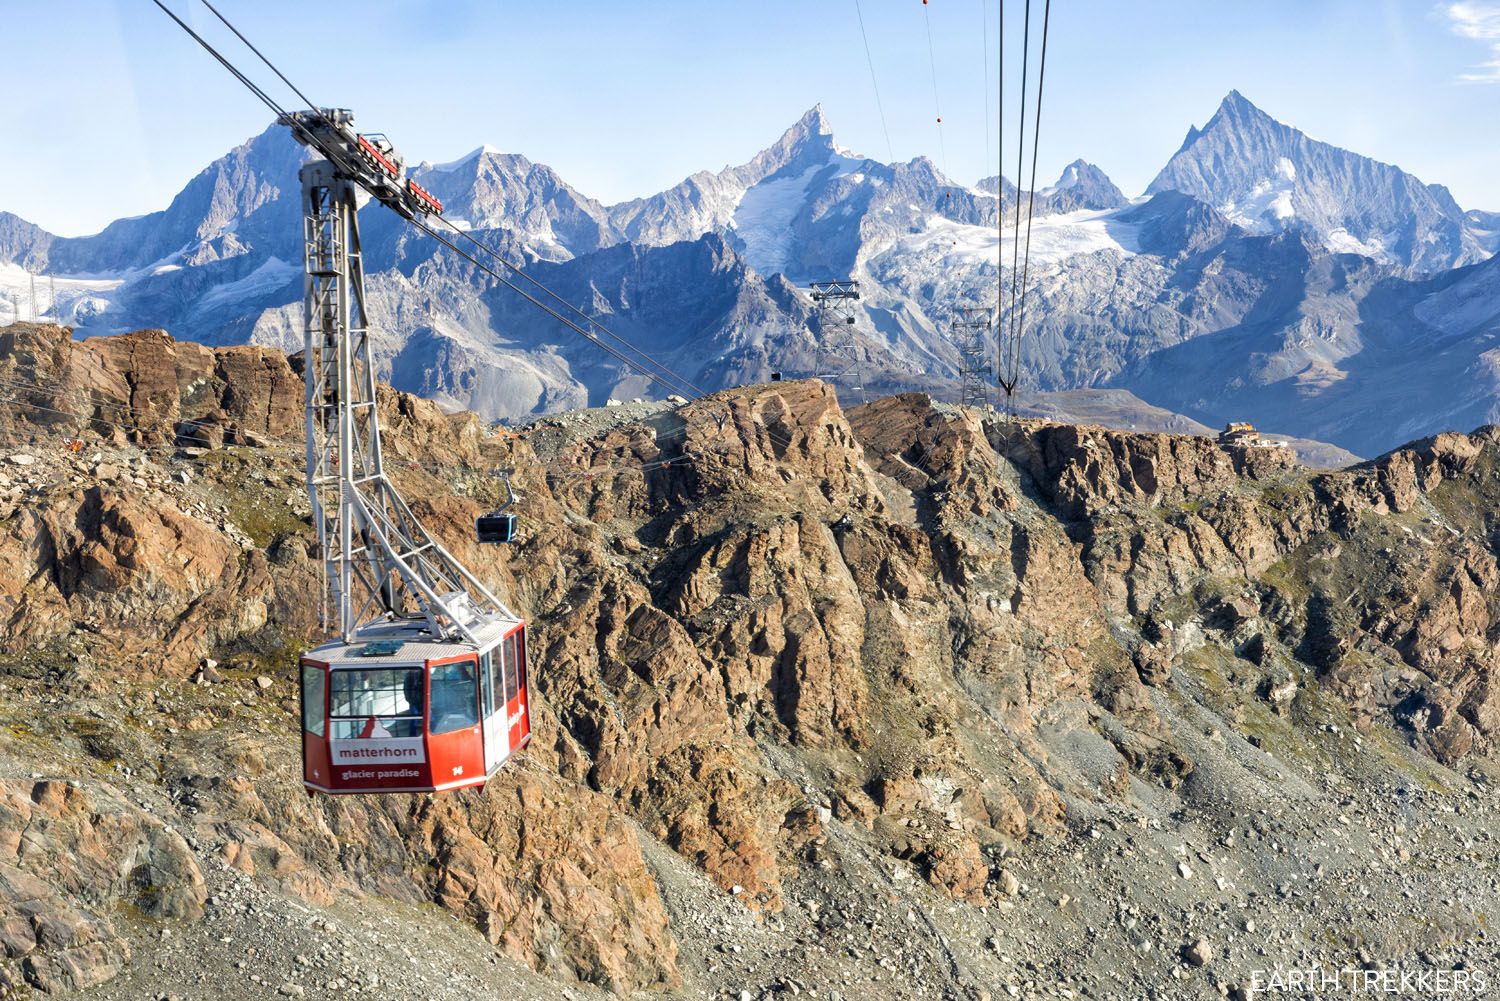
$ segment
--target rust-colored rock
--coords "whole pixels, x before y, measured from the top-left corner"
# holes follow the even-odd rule
[[[125,901],[147,915],[193,921],[201,917],[206,893],[198,865],[181,836],[134,807],[107,786],[95,786],[92,791],[61,781],[0,783],[0,942],[5,954],[0,963],[17,963],[24,981],[46,993],[76,990],[110,980],[130,958],[130,949],[112,922],[119,902]]]
[[[990,859],[1061,831],[1070,806],[1190,788],[1200,775],[1168,702],[1213,673],[1225,727],[1271,705],[1293,726],[1303,692],[1339,698],[1362,725],[1387,724],[1443,762],[1491,752],[1500,722],[1492,596],[1500,582],[1490,514],[1500,506],[1496,432],[1438,436],[1350,470],[1312,475],[1271,456],[1236,457],[1207,439],[1004,421],[907,393],[843,412],[826,385],[800,380],[725,392],[633,422],[592,415],[544,447],[383,387],[379,397],[391,470],[432,532],[530,619],[533,744],[477,797],[306,800],[296,773],[293,653],[318,632],[318,577],[300,479],[301,390],[294,367],[268,348],[199,349],[153,331],[75,344],[64,329],[21,324],[0,330],[0,367],[64,411],[17,408],[8,427],[47,461],[0,463],[0,616],[7,642],[33,651],[38,673],[79,699],[133,686],[132,723],[97,719],[59,737],[72,761],[154,760],[219,863],[314,906],[357,892],[435,903],[469,920],[491,943],[540,970],[629,992],[679,983],[674,935],[641,838],[660,841],[751,911],[780,909],[801,866],[834,864],[829,845],[847,834],[960,902],[985,901]],[[10,789],[0,806],[0,941],[12,975],[53,990],[100,982],[128,959],[103,903],[152,886],[149,913],[189,920],[203,903],[192,857],[142,815],[84,823],[80,796],[113,805],[120,793],[99,780]],[[471,538],[473,516],[500,499],[495,467],[512,468],[523,500],[518,544],[481,549]],[[171,684],[212,655],[241,709],[176,698]],[[33,922],[41,863],[71,871],[47,922]],[[99,860],[115,844],[146,861],[123,876]],[[53,448],[62,432],[86,436],[83,454]],[[20,832],[45,832],[37,856]]]

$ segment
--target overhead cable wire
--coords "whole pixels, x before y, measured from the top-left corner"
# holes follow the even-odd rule
[[[210,43],[160,0],[151,0],[160,9],[203,48],[230,73],[261,100],[280,115],[285,113],[277,102],[216,50]]]
[[[1027,215],[1026,242],[1021,280],[1021,296],[1016,315],[1015,335],[1013,339],[1014,365],[1018,371],[1020,362],[1020,344],[1024,331],[1024,314],[1027,295],[1027,279],[1029,275],[1029,254],[1036,183],[1040,127],[1042,116],[1042,104],[1045,75],[1045,67],[1050,17],[1050,0],[1044,0],[1044,18],[1035,115],[1035,123],[1033,128],[1031,176]]]
[[[316,110],[322,118],[321,105],[315,104],[294,84],[243,34],[208,0],[202,0],[203,4],[254,54],[311,109]]]
[[[860,30],[871,78],[876,104],[888,150],[889,162],[894,163],[896,159],[894,153],[881,98],[874,64],[863,18],[859,0],[854,0]]]
[[[210,43],[160,0],[153,0],[154,4],[171,18],[177,25],[278,116],[278,120],[288,124],[306,138],[309,145],[316,149],[337,165],[357,183],[359,172],[351,167],[335,150],[328,149],[304,127],[291,118],[282,106],[223,55]],[[639,361],[633,361],[614,349],[603,343],[600,339],[524,292],[513,283],[506,280],[491,268],[485,266],[471,255],[464,253],[450,241],[442,239],[432,229],[412,220],[407,221],[470,261],[504,285],[543,310],[573,331],[586,339],[629,368],[643,368]],[[689,383],[679,378],[677,386],[668,380],[673,377],[644,371],[642,374],[663,387],[671,394],[679,393]],[[283,81],[288,80],[252,44],[245,42]],[[204,0],[205,4],[240,38],[245,39],[221,14]],[[519,273],[519,269],[507,262],[492,250],[491,254],[508,267]],[[326,116],[314,105],[313,110],[326,121]],[[290,87],[306,100],[299,89],[287,81]],[[374,197],[374,193],[361,183],[360,185]],[[654,364],[647,354],[635,349]],[[703,395],[700,390],[693,395]],[[527,276],[535,284],[541,284]],[[546,290],[556,298],[562,298]]]
[[[996,357],[995,374],[998,385],[1005,378],[1003,346],[1005,341],[1004,326],[1004,289],[1003,270],[1004,186],[1003,167],[1005,50],[1004,45],[1004,0],[998,0],[997,31],[996,114],[996,139],[995,143],[997,218],[995,328],[995,345]]]
[[[444,217],[438,214],[438,219],[457,235],[484,251],[510,271],[578,316],[598,332],[638,355],[645,361],[644,365],[639,361],[632,363],[635,368],[654,368],[658,374],[678,383],[678,391],[686,390],[686,396],[703,396],[709,393],[656,360],[652,355],[612,332],[600,322],[508,260],[500,253]],[[646,371],[641,374],[651,376]]]
[[[1020,187],[1024,180],[1023,168],[1024,164],[1026,101],[1029,63],[1029,33],[1031,0],[1026,0],[1024,11],[1023,42],[1023,59],[1021,68],[1020,111],[1018,118],[1018,141],[1016,178],[1017,202],[1015,214],[1012,253],[1010,310],[1006,333],[1005,359],[1000,384],[1010,399],[1020,374],[1010,360],[1015,352],[1014,314],[1019,297],[1018,279],[1021,270],[1020,261]]]
[[[1019,297],[1017,283],[1020,270],[1019,254],[1020,250],[1020,187],[1024,180],[1023,167],[1024,161],[1027,78],[1029,63],[1029,33],[1031,0],[1026,0],[1024,11],[1023,44],[1023,59],[1021,68],[1020,111],[1018,118],[1018,141],[1016,177],[1017,203],[1015,212],[1012,254],[1010,314],[1007,330],[1007,356],[1006,381],[1001,382],[1008,395],[1013,391],[1016,375],[1009,367],[1009,344],[1012,338],[1015,305]]]
[[[983,77],[982,90],[984,97],[985,150],[985,163],[989,161],[992,145],[990,126],[989,82],[988,25],[988,0],[979,0],[981,19],[981,33],[983,57]]]
[[[941,160],[944,173],[948,174],[948,165],[941,112],[936,64],[927,0],[923,0],[923,11],[928,47],[937,130],[939,141]]]
[[[440,219],[453,231],[499,261],[511,271],[573,312],[601,333],[641,356],[645,363],[635,362],[630,366],[636,368],[654,368],[660,374],[679,384],[678,389],[687,389],[689,395],[706,395],[705,391],[658,362],[648,353],[636,347],[612,332],[596,319],[509,261],[501,254],[439,214]],[[335,127],[318,103],[314,102],[299,88],[258,48],[225,17],[209,0],[202,0],[203,4],[253,53],[315,113],[331,127]]]
[[[526,291],[475,256],[465,251],[430,226],[418,220],[407,220],[416,228],[478,268],[498,283],[506,287],[625,365],[640,368],[638,364]],[[656,382],[674,395],[681,390],[659,375],[646,371],[642,375]],[[700,392],[694,395],[705,395]]]

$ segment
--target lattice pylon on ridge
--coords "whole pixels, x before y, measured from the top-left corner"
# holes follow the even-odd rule
[[[960,357],[960,401],[963,405],[982,407],[989,405],[988,383],[992,370],[988,354],[989,334],[993,327],[993,310],[987,306],[962,306],[955,309],[952,324],[953,337]]]

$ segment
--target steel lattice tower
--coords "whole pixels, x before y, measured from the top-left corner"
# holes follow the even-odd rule
[[[860,298],[857,280],[814,282],[810,287],[811,298],[817,306],[818,326],[818,343],[814,376],[830,383],[844,382],[852,371],[854,378],[851,388],[857,395],[859,404],[866,402],[861,353],[855,336],[856,310],[855,304]]]
[[[486,621],[515,617],[483,584],[428,534],[384,471],[377,407],[375,373],[371,362],[355,182],[327,160],[316,160],[302,166],[305,284],[306,465],[313,520],[333,591],[339,638],[349,644],[365,626],[378,622],[425,620],[427,630],[435,639],[456,635],[472,641]]]
[[[961,404],[982,407],[989,404],[988,379],[992,371],[988,355],[988,342],[993,323],[992,309],[985,306],[960,306],[955,309],[952,324],[953,337],[960,356]]]

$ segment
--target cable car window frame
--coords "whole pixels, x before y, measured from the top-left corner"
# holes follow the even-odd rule
[[[517,687],[519,692],[526,693],[527,683],[526,648],[526,634],[524,625],[515,630],[512,635],[515,639],[515,648],[517,652],[517,662],[516,673],[518,678]]]
[[[493,658],[491,667],[490,682],[493,689],[495,701],[494,712],[504,712],[507,702],[505,695],[506,691],[506,678],[509,673],[505,660],[505,645],[503,640],[493,648]]]
[[[481,692],[481,716],[486,718],[494,714],[496,706],[495,699],[497,688],[494,682],[494,659],[495,649],[490,649],[479,655],[479,677]]]
[[[428,682],[428,734],[433,735],[443,735],[478,726],[480,718],[479,685],[475,660],[470,658],[430,666]],[[447,690],[455,684],[455,679],[448,676],[466,670],[467,674],[467,687],[470,697],[466,700],[461,698],[454,704],[460,706],[468,703],[469,715],[465,716],[448,713],[439,719],[434,708],[438,701],[439,684],[443,686],[444,700],[448,699]],[[464,686],[462,679],[456,681],[457,685]],[[438,672],[445,672],[445,676],[440,677]],[[449,719],[457,720],[450,724]]]
[[[319,738],[325,737],[327,730],[327,669],[320,665],[303,663],[301,673],[301,689],[302,723],[304,732]]]
[[[521,630],[517,629],[508,634],[502,642],[501,646],[505,651],[505,658],[507,662],[505,699],[507,706],[515,700],[522,687],[521,652],[519,637]],[[516,665],[510,668],[511,663]]]
[[[332,738],[340,740],[381,739],[361,736],[359,730],[372,718],[392,737],[420,737],[424,731],[427,699],[424,667],[420,665],[389,665],[378,667],[364,667],[333,671],[329,684],[329,717]],[[406,703],[408,712],[383,712],[371,705],[356,713],[336,713],[336,707],[348,709],[357,695],[399,694]],[[357,691],[349,684],[356,676],[393,675],[404,675],[397,688],[388,684]],[[407,683],[414,675],[417,681],[416,690],[420,692],[421,703],[413,706],[410,700]],[[341,724],[356,724],[353,728],[340,728]],[[342,696],[342,704],[334,701]],[[342,734],[340,729],[352,729]]]

